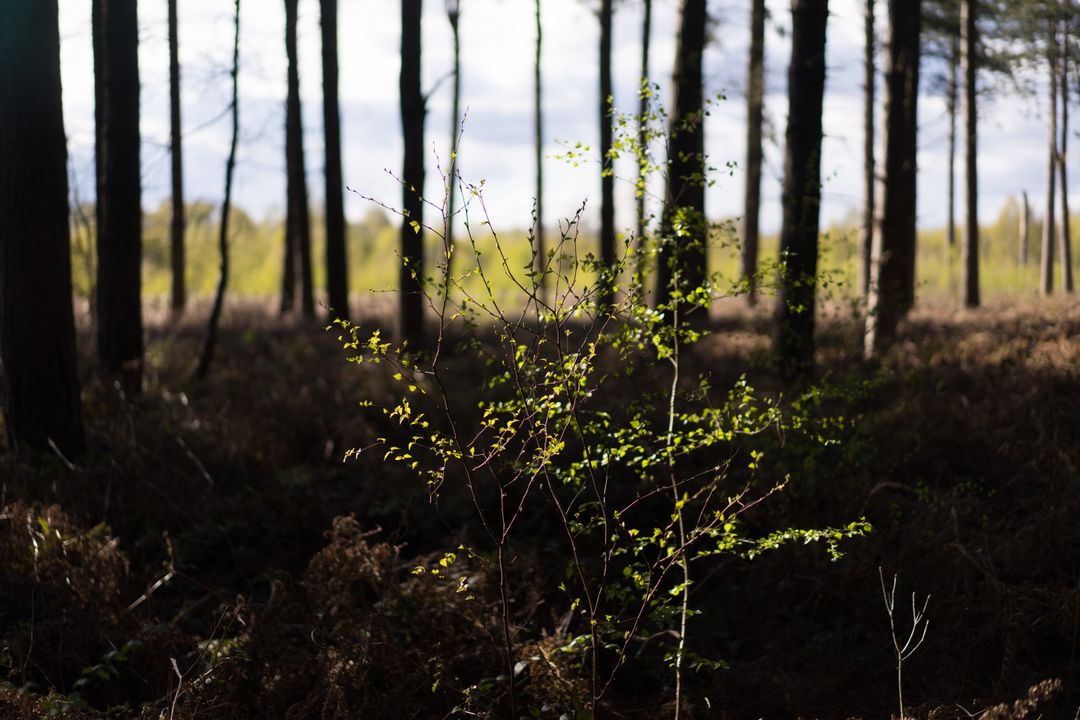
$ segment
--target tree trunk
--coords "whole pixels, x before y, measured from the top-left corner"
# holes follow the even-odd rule
[[[1049,86],[1047,120],[1048,159],[1047,164],[1046,212],[1043,224],[1043,230],[1040,265],[1040,290],[1043,295],[1050,295],[1053,291],[1054,242],[1056,232],[1054,211],[1056,186],[1057,136],[1057,55],[1055,29],[1053,21],[1048,19],[1048,32],[1047,37],[1048,51]]]
[[[323,107],[325,145],[325,181],[326,267],[327,299],[331,318],[349,319],[349,306],[346,225],[344,212],[341,134],[340,129],[338,54],[337,0],[321,0],[320,19],[322,42]]]
[[[542,297],[546,297],[548,260],[544,234],[543,189],[543,123],[542,100],[542,39],[541,0],[535,0],[535,21],[536,37],[534,67],[534,143],[535,165],[535,225],[534,230],[535,252],[535,271],[540,274],[538,290]]]
[[[959,38],[954,36],[951,47],[949,71],[946,93],[947,112],[948,116],[947,147],[947,209],[946,246],[950,249],[956,245],[955,191],[955,168],[957,137],[957,119],[959,103],[959,93],[958,70],[961,52]]]
[[[1062,286],[1066,293],[1072,293],[1074,288],[1071,253],[1071,223],[1068,194],[1067,151],[1069,128],[1069,107],[1070,97],[1069,86],[1070,82],[1068,56],[1070,38],[1068,18],[1062,18],[1062,39],[1060,65],[1061,122],[1060,143],[1058,155],[1058,165],[1060,186],[1061,212],[1060,250]]]
[[[141,200],[139,106],[138,26],[135,0],[95,0],[95,94],[99,105],[96,110],[98,171],[97,226],[98,357],[105,374],[119,380],[121,389],[130,396],[141,392],[143,345],[141,311]]]
[[[650,82],[650,60],[652,13],[652,0],[644,0],[644,9],[641,46],[641,74],[640,81],[642,85],[639,89],[638,138],[639,151],[636,196],[636,242],[635,271],[643,295],[645,288],[647,215],[646,198],[647,194],[649,146],[648,117],[651,93]]]
[[[977,32],[975,0],[963,0],[961,7],[962,56],[961,60],[964,77],[965,172],[965,224],[963,248],[964,305],[970,308],[980,305],[979,266],[978,186],[977,163],[977,109],[976,105],[977,89],[976,63],[977,59]]]
[[[448,214],[446,225],[446,246],[451,254],[454,246],[454,220],[456,203],[458,142],[461,130],[460,103],[460,92],[461,88],[460,77],[460,35],[459,28],[460,0],[447,0],[448,18],[451,26],[453,43],[453,68],[451,142],[451,151],[447,192]],[[452,254],[445,259],[449,263],[452,259]]]
[[[861,232],[860,280],[862,298],[867,298],[869,293],[875,209],[875,200],[874,196],[876,181],[875,145],[876,141],[875,116],[876,53],[875,0],[866,0],[864,23],[864,144],[863,193],[864,203]]]
[[[66,455],[81,454],[85,445],[77,371],[72,298],[66,143],[63,123],[57,2],[20,0],[7,4],[0,27],[0,137],[0,356],[6,388],[3,407],[8,446],[17,451],[24,447],[48,449],[51,442]]]
[[[744,228],[742,250],[742,276],[746,287],[748,303],[752,305],[756,302],[756,288],[759,242],[760,191],[763,153],[762,148],[762,131],[764,96],[765,0],[753,0],[751,14],[751,36],[747,82],[747,124],[746,179],[744,202]]]
[[[420,347],[423,342],[423,317],[424,295],[423,213],[424,163],[423,156],[425,104],[421,88],[421,24],[422,0],[401,0],[402,26],[400,101],[404,141],[403,176],[403,220],[401,232],[401,251],[402,257],[400,307],[401,339],[414,348]]]
[[[783,264],[778,295],[776,353],[781,370],[791,376],[801,376],[812,368],[814,351],[815,299],[821,189],[820,177],[823,105],[826,69],[826,26],[828,11],[828,0],[792,0],[792,49],[788,78],[789,110],[786,134],[785,166],[782,201],[783,209],[780,249]]]
[[[613,140],[612,37],[612,0],[601,0],[600,21],[599,75],[600,147],[602,173],[601,180],[601,218],[600,253],[602,265],[605,271],[613,271],[616,263],[616,246],[613,165],[610,156]],[[603,286],[599,298],[601,307],[611,306],[614,295],[615,278],[611,278],[610,283]]]
[[[283,259],[282,290],[279,310],[282,315],[292,312],[295,307],[296,292],[296,258],[297,254],[294,234],[290,231],[288,223],[288,199],[286,223],[283,235]]]
[[[229,273],[229,253],[228,238],[233,182],[239,132],[239,104],[238,81],[240,39],[240,0],[235,0],[234,13],[234,31],[232,64],[230,76],[232,84],[231,109],[231,137],[230,148],[226,166],[224,194],[219,232],[220,274],[208,326],[208,332],[195,375],[198,380],[202,380],[206,377],[214,355]]]
[[[286,16],[286,49],[288,57],[286,119],[287,202],[286,235],[292,237],[285,242],[294,249],[294,267],[299,270],[302,314],[306,318],[314,318],[314,307],[311,258],[310,223],[303,142],[303,136],[297,53],[297,12],[298,0],[285,0]]]
[[[916,217],[917,109],[921,14],[921,0],[888,0],[889,36],[885,76],[883,169],[876,196],[878,211],[875,225],[865,348],[868,355],[875,355],[894,340],[898,324],[913,302],[913,289]]]
[[[170,228],[171,272],[171,308],[174,314],[182,314],[186,303],[185,270],[185,243],[184,239],[185,219],[183,180],[181,106],[180,70],[178,54],[178,33],[177,0],[168,0],[168,13],[170,105],[171,173],[171,221]]]
[[[704,161],[703,88],[702,63],[707,12],[705,0],[682,0],[674,77],[675,101],[669,129],[667,187],[661,226],[661,243],[657,272],[657,305],[663,307],[672,304],[673,294],[684,300],[689,292],[705,284],[707,278]],[[667,308],[674,321],[674,308]]]
[[[1030,238],[1030,209],[1027,191],[1023,191],[1022,196],[1022,206],[1020,219],[1019,236],[1019,266],[1025,267],[1028,261]]]

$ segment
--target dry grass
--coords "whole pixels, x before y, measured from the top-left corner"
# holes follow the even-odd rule
[[[160,307],[150,313],[146,396],[129,404],[85,374],[84,396],[93,450],[73,471],[56,457],[4,458],[0,522],[0,661],[8,685],[0,686],[0,717],[40,717],[78,693],[70,715],[127,717],[196,717],[443,717],[475,686],[471,711],[499,711],[501,697],[486,684],[502,665],[491,639],[492,599],[482,558],[456,563],[453,577],[468,577],[472,591],[410,571],[472,532],[452,496],[433,509],[424,490],[368,455],[342,465],[343,450],[367,444],[387,430],[355,404],[386,392],[375,377],[345,362],[332,336],[297,321],[282,322],[263,302],[231,306],[219,361],[205,385],[188,380],[201,335],[200,311],[173,325]],[[940,297],[915,309],[896,348],[878,364],[860,360],[861,331],[845,301],[826,307],[818,360],[831,387],[818,411],[850,418],[842,445],[821,449],[790,440],[768,448],[771,471],[792,473],[793,484],[760,518],[761,526],[839,523],[865,515],[876,528],[872,537],[848,546],[849,557],[834,565],[812,550],[785,550],[751,563],[727,561],[710,569],[698,592],[691,650],[728,661],[732,669],[697,673],[689,679],[689,718],[882,717],[895,707],[886,624],[877,587],[877,566],[899,572],[903,588],[932,596],[928,642],[904,667],[914,718],[1073,718],[1080,702],[1080,553],[1080,303],[997,298],[986,308],[966,312]],[[563,571],[540,523],[535,547],[520,547],[515,573],[535,585],[516,600],[521,638],[525,693],[556,716],[581,696],[575,657],[554,651],[567,640],[545,584]],[[719,306],[693,365],[719,389],[744,372],[757,387],[783,389],[767,365],[769,309],[730,302]],[[658,657],[613,688],[608,710],[617,717],[662,716],[669,674]],[[358,310],[385,323],[393,308],[388,296]],[[123,659],[105,657],[135,640]],[[459,381],[476,382],[468,367]]]

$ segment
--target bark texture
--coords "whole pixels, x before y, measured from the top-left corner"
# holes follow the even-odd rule
[[[1057,100],[1058,96],[1057,83],[1058,76],[1057,67],[1057,53],[1054,21],[1048,21],[1047,44],[1047,56],[1049,76],[1048,109],[1047,116],[1047,136],[1048,148],[1045,215],[1043,225],[1040,265],[1040,290],[1043,295],[1050,295],[1053,291],[1054,244],[1056,232],[1054,207],[1056,186],[1057,138]]]
[[[0,357],[5,385],[3,412],[9,448],[47,449],[51,440],[64,454],[78,455],[85,447],[76,359],[72,299],[66,144],[62,110],[57,1],[53,0],[14,0],[6,6],[0,26],[0,126]]]
[[[748,303],[755,304],[759,246],[759,226],[763,151],[762,150],[764,89],[765,0],[752,0],[751,17],[751,37],[747,81],[747,129],[746,180],[744,200],[744,228],[742,246],[742,277],[746,286]]]
[[[292,249],[294,269],[299,270],[301,310],[305,319],[315,316],[311,259],[310,221],[303,142],[302,110],[300,98],[297,47],[297,12],[298,0],[285,0],[286,16],[286,52],[288,57],[286,116],[287,213],[285,230],[287,252]]]
[[[343,195],[342,148],[338,91],[339,86],[337,0],[320,0],[320,24],[322,44],[323,104],[325,163],[325,201],[327,301],[331,318],[349,319],[347,243]]]
[[[168,9],[170,108],[171,202],[170,243],[171,275],[171,288],[170,305],[173,312],[179,314],[184,310],[186,303],[185,262],[185,215],[183,181],[181,102],[177,0],[169,0]]]
[[[1062,287],[1066,293],[1072,293],[1074,289],[1071,250],[1071,223],[1068,192],[1067,151],[1069,130],[1069,105],[1071,98],[1069,68],[1069,25],[1067,17],[1063,17],[1062,22],[1059,90],[1062,104],[1061,115],[1060,146],[1058,152],[1058,164],[1060,188],[1061,214],[1060,250]]]
[[[977,147],[977,109],[976,105],[977,91],[977,24],[975,0],[963,0],[961,7],[961,35],[962,53],[961,62],[964,78],[965,185],[965,222],[963,246],[963,268],[964,306],[971,308],[980,305]]]
[[[543,129],[542,92],[542,53],[543,39],[541,9],[541,0],[535,0],[535,23],[536,39],[534,61],[534,144],[535,180],[535,222],[534,231],[535,253],[535,271],[541,274],[539,290],[542,296],[546,296],[547,279],[545,273],[548,267],[548,262],[544,231],[543,174]]]
[[[876,95],[876,31],[875,0],[866,0],[864,23],[864,87],[864,111],[863,126],[864,134],[863,197],[864,201],[860,243],[861,252],[860,263],[860,286],[863,299],[868,297],[871,275],[871,264],[875,209],[876,162],[875,155],[876,131],[875,127]]]
[[[139,108],[138,27],[136,0],[97,0],[93,3],[95,72],[97,167],[97,267],[98,355],[102,369],[107,376],[118,380],[125,394],[134,395],[141,391],[143,344],[141,310],[141,251],[142,247]]]
[[[448,249],[454,247],[454,218],[456,209],[458,140],[461,130],[460,103],[461,86],[460,37],[459,27],[460,13],[460,0],[447,0],[448,19],[451,26],[453,45],[451,132],[451,149],[447,195],[448,218],[446,224],[446,245]],[[447,262],[451,261],[452,257],[447,258]]]
[[[782,270],[778,295],[776,355],[781,369],[789,375],[802,375],[813,366],[814,347],[815,303],[821,187],[820,178],[823,103],[826,71],[826,29],[828,10],[828,0],[792,0],[792,50],[788,76],[789,104],[782,199],[783,215],[780,243]]]
[[[647,247],[646,239],[647,227],[646,185],[648,180],[649,136],[648,117],[651,93],[650,80],[650,57],[652,26],[652,0],[644,0],[641,48],[641,69],[638,118],[638,144],[641,155],[638,159],[638,173],[636,193],[636,243],[635,272],[640,281],[644,282]]]
[[[682,0],[674,77],[675,93],[674,111],[670,119],[668,176],[661,232],[662,240],[657,271],[657,305],[670,305],[674,291],[683,297],[707,281],[704,161],[703,90],[702,61],[705,38],[706,0]]]
[[[404,142],[403,173],[403,219],[401,233],[402,267],[400,281],[400,337],[414,348],[421,347],[424,338],[423,319],[424,296],[423,291],[424,266],[423,241],[423,208],[422,197],[425,171],[423,156],[425,103],[421,88],[421,24],[422,0],[401,0],[402,32],[400,88],[400,103]]]
[[[877,217],[875,222],[871,279],[865,350],[868,355],[876,354],[894,340],[898,325],[914,301],[914,274],[916,222],[917,118],[921,16],[921,0],[888,0],[889,30],[885,77],[883,166],[877,192]]]
[[[600,21],[599,75],[600,147],[602,173],[601,180],[601,213],[600,256],[604,269],[614,269],[616,262],[616,244],[613,165],[610,157],[613,141],[612,99],[613,95],[612,70],[612,28],[613,0],[601,0]],[[610,305],[614,295],[614,286],[604,286],[600,296],[601,307]]]

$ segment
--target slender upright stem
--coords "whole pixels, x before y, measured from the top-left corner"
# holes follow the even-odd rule
[[[535,23],[536,37],[534,67],[534,145],[536,182],[535,195],[536,212],[534,234],[536,265],[535,269],[539,276],[539,292],[542,298],[546,297],[547,275],[547,253],[544,240],[543,184],[543,123],[542,100],[542,39],[541,0],[535,0]]]
[[[864,138],[863,198],[864,202],[861,235],[861,290],[863,298],[868,298],[870,285],[875,209],[876,176],[875,153],[876,133],[875,128],[876,60],[875,0],[866,0],[864,23],[864,114],[863,122]]]
[[[1060,146],[1058,152],[1058,164],[1060,188],[1061,212],[1060,252],[1061,262],[1061,274],[1063,290],[1068,294],[1074,291],[1071,245],[1071,224],[1068,191],[1067,154],[1069,130],[1069,104],[1071,99],[1068,56],[1070,38],[1068,18],[1063,16],[1061,23],[1062,27],[1061,37],[1060,78],[1059,87],[1061,99],[1061,113]]]
[[[744,199],[744,226],[742,252],[742,278],[747,287],[747,300],[751,305],[755,303],[759,244],[760,191],[763,155],[762,141],[763,133],[764,81],[765,0],[753,0],[751,15],[751,39],[747,83],[747,124],[746,179]]]
[[[231,108],[231,137],[230,148],[226,166],[225,186],[219,235],[220,273],[213,306],[209,321],[207,336],[195,375],[198,380],[205,379],[213,358],[229,273],[229,257],[228,236],[234,174],[239,131],[238,77],[240,42],[240,0],[235,0],[234,42],[231,75],[232,85]]]
[[[177,6],[177,0],[168,0],[170,104],[171,206],[170,245],[171,267],[172,272],[170,305],[172,311],[177,314],[183,311],[186,303],[185,270],[185,248],[184,243],[185,215],[183,185],[181,98]]]
[[[645,288],[644,278],[646,250],[646,186],[649,169],[648,156],[649,135],[648,128],[648,116],[651,92],[649,85],[649,69],[652,15],[652,0],[644,0],[644,13],[642,29],[642,53],[641,86],[639,94],[638,139],[640,157],[638,159],[638,182],[636,192],[636,246],[635,271],[641,283],[643,293]]]
[[[965,181],[965,221],[963,251],[964,305],[968,307],[977,307],[980,302],[978,201],[977,140],[977,73],[977,38],[976,6],[974,0],[964,0],[961,6],[961,30],[962,54],[961,61],[964,78]]]

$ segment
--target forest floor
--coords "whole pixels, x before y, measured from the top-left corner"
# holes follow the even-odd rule
[[[93,378],[90,333],[81,329],[84,407],[92,450],[74,463],[56,455],[0,457],[0,717],[441,718],[469,710],[462,691],[488,689],[503,667],[493,639],[495,588],[480,578],[474,603],[412,568],[436,559],[470,532],[467,507],[450,496],[433,506],[424,485],[373,452],[342,462],[346,449],[369,446],[387,429],[357,404],[387,394],[378,372],[348,362],[335,333],[278,316],[257,302],[230,306],[215,364],[204,383],[189,379],[203,333],[201,312],[175,325],[161,316],[147,327],[146,384],[142,397],[127,400]],[[1080,303],[999,298],[983,309],[957,312],[947,300],[922,302],[904,326],[899,343],[878,363],[861,360],[861,328],[842,309],[830,314],[819,331],[819,373],[829,412],[845,418],[842,442],[822,448],[791,443],[769,457],[772,469],[792,476],[787,488],[755,511],[748,528],[811,527],[868,519],[874,531],[843,544],[844,558],[832,563],[821,547],[790,546],[752,560],[718,561],[695,590],[688,645],[696,654],[724,661],[686,674],[684,718],[882,718],[899,715],[896,671],[878,571],[899,577],[898,623],[906,636],[909,594],[930,595],[927,639],[903,666],[904,711],[910,718],[1068,718],[1080,715]],[[785,389],[768,363],[769,315],[733,302],[718,311],[693,360],[721,393],[739,377],[776,396]],[[565,571],[540,526],[533,542],[518,540],[513,573],[521,580],[514,619],[521,647],[552,651],[567,630],[550,587]],[[596,709],[597,717],[671,717],[671,671],[661,657],[633,664]],[[558,718],[583,683],[566,664],[522,679],[532,716]],[[365,308],[368,317],[387,317],[390,298]]]

